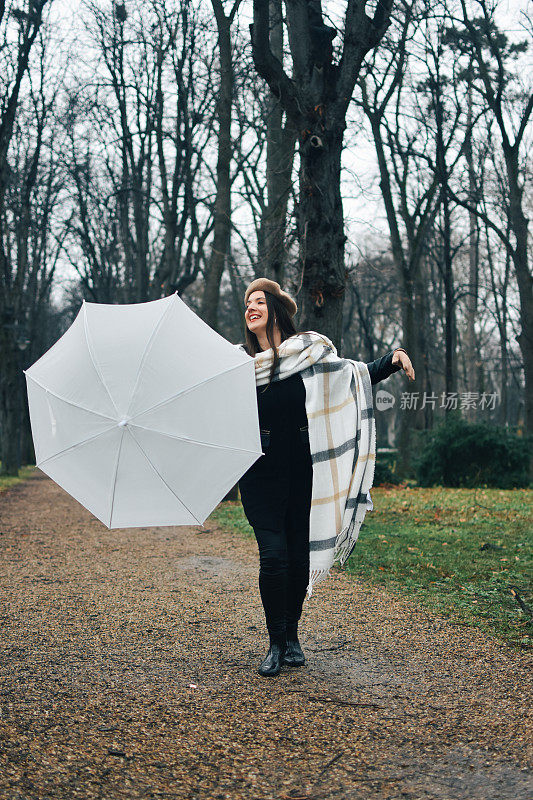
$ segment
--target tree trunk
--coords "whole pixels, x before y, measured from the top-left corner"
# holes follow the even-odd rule
[[[384,0],[376,7],[372,17],[367,15],[364,4],[351,2],[347,4],[342,52],[334,53],[333,42],[337,35],[336,29],[325,24],[320,0],[304,2],[287,2],[285,6],[292,63],[292,79],[285,72],[283,62],[272,53],[270,38],[270,4],[262,0],[254,0],[251,30],[253,60],[258,73],[266,80],[298,131],[300,164],[298,219],[301,277],[301,293],[297,295],[300,307],[299,327],[322,331],[332,340],[340,353],[342,330],[342,308],[345,289],[343,212],[340,191],[340,170],[342,143],[347,111],[365,55],[379,43],[390,23],[392,0]]]
[[[278,101],[269,97],[269,116],[267,130],[267,205],[264,210],[261,221],[258,275],[263,275],[272,279],[283,285],[285,262],[286,262],[285,241],[288,200],[292,186],[292,174],[296,137],[294,128],[289,119],[282,125],[282,110]]]
[[[340,184],[342,140],[345,127],[344,122],[326,126],[320,118],[313,123],[309,122],[307,129],[314,132],[308,134],[304,131],[300,138],[300,158],[298,224],[300,248],[300,261],[303,274],[301,291],[299,295],[300,309],[299,327],[305,330],[317,330],[332,339],[340,355],[342,332],[342,314],[345,286],[344,246],[345,242],[343,211]]]
[[[22,400],[23,404],[21,434],[20,457],[21,465],[27,465],[34,464],[36,460],[35,452],[32,435],[31,425],[29,419],[29,414],[27,398],[24,385],[25,379],[22,374],[21,381],[23,386],[22,391]]]
[[[470,374],[472,383],[466,388],[475,391],[479,390],[477,379],[479,362],[479,356],[476,339],[475,324],[477,316],[478,292],[478,226],[476,214],[473,210],[469,210],[469,238],[468,242],[469,256],[469,268],[468,291],[466,302],[466,328],[465,343],[467,371],[465,376],[467,381]],[[474,207],[476,202],[476,179],[472,151],[472,122],[473,118],[472,99],[472,76],[470,72],[467,99],[468,104],[467,121],[467,128],[468,132],[465,144],[465,157],[468,169],[470,202]],[[476,410],[472,408],[467,408],[466,415],[471,422],[475,421]]]
[[[500,332],[500,346],[501,368],[501,396],[500,417],[499,421],[500,425],[505,426],[509,425],[508,414],[508,365],[509,361],[508,350],[507,321],[507,307],[505,303],[502,306],[502,324]]]
[[[442,255],[441,272],[444,286],[445,304],[445,322],[444,326],[445,340],[445,391],[447,395],[456,390],[455,349],[455,305],[453,271],[451,239],[451,219],[448,183],[448,168],[446,163],[443,124],[444,111],[442,102],[440,76],[434,80],[435,96],[436,143],[437,155],[436,164],[440,190],[440,205],[442,213]],[[446,414],[450,410],[446,406]]]
[[[151,192],[151,165],[148,164],[146,186],[142,183],[142,167],[136,181],[133,205],[136,235],[136,256],[135,263],[136,269],[135,292],[135,302],[140,303],[149,301],[149,271],[148,262],[149,240],[149,225],[148,221],[149,213],[149,199]],[[148,159],[152,157],[149,152]]]
[[[512,143],[509,132],[508,102],[516,102],[517,96],[506,64],[512,52],[505,45],[505,37],[498,37],[498,29],[487,27],[482,30],[484,38],[480,37],[476,24],[471,18],[465,0],[461,0],[464,23],[473,47],[473,57],[477,63],[484,88],[484,97],[488,106],[493,113],[501,135],[501,145],[505,163],[508,188],[508,203],[507,216],[509,225],[514,237],[514,243],[510,241],[494,226],[511,255],[515,269],[520,299],[520,311],[521,333],[516,337],[522,353],[525,385],[525,432],[533,437],[533,281],[528,262],[528,220],[523,211],[523,185],[526,177],[520,172],[520,149],[527,126],[533,112],[533,93],[529,95],[515,126]],[[488,4],[479,0],[484,22],[494,24]],[[530,448],[529,475],[533,481],[533,448]],[[485,60],[486,46],[494,68]]]
[[[406,268],[399,273],[402,277],[402,322],[403,340],[402,345],[407,351],[412,362],[415,366],[418,384],[424,386],[428,371],[420,335],[422,328],[419,315],[422,303],[420,288],[412,278],[412,273]],[[412,457],[413,431],[425,428],[424,418],[425,412],[421,407],[423,394],[419,389],[417,393],[409,389],[408,397],[403,408],[399,408],[399,430],[396,443],[398,451],[397,472],[400,477],[409,477],[412,473]],[[415,396],[412,403],[411,396]]]
[[[18,349],[10,334],[9,329],[4,325],[0,333],[2,341],[0,349],[2,356],[2,367],[0,379],[0,433],[1,443],[0,460],[1,458],[0,473],[6,475],[17,475],[20,465],[21,410],[23,406],[23,398],[21,390],[20,362]]]
[[[407,351],[416,371],[418,386],[422,386],[429,381],[429,373],[422,336],[421,314],[424,308],[423,289],[420,284],[419,275],[421,268],[422,247],[419,242],[424,240],[432,215],[429,207],[424,219],[420,220],[418,229],[406,226],[412,232],[405,252],[399,228],[399,214],[396,210],[392,190],[392,181],[383,142],[380,114],[373,113],[365,99],[364,108],[371,125],[380,174],[380,187],[384,203],[390,236],[392,253],[400,284],[403,340],[401,344]],[[419,391],[418,400],[411,405],[410,398],[399,412],[399,431],[397,439],[398,455],[397,469],[400,476],[406,477],[412,473],[412,431],[425,428],[425,412],[420,408],[424,393]]]
[[[231,19],[224,14],[221,0],[212,0],[217,23],[220,66],[220,89],[217,105],[218,135],[217,184],[216,190],[214,232],[210,261],[206,273],[201,313],[204,321],[217,331],[218,313],[221,280],[229,252],[231,228],[231,194],[230,167],[232,155],[231,140],[231,112],[234,81],[230,35]]]
[[[283,123],[283,108],[279,99],[269,92],[267,104],[267,163],[266,167],[267,189],[267,203],[262,215],[259,239],[259,261],[256,276],[266,276],[283,285],[285,258],[285,236],[288,199],[292,186],[292,174],[296,137],[296,131],[290,119],[286,118],[285,125]],[[283,59],[283,29],[281,0],[270,0],[270,42],[272,53],[281,63]]]
[[[519,292],[520,300],[520,312],[521,332],[516,338],[522,352],[525,384],[525,431],[533,437],[533,278],[530,271],[528,261],[528,220],[523,211],[523,190],[520,185],[520,169],[518,161],[518,149],[514,147],[508,147],[504,146],[504,154],[507,172],[509,191],[509,222],[515,237],[515,246],[513,250],[513,259]],[[533,480],[533,446],[530,450],[530,475]]]
[[[509,348],[508,325],[508,311],[507,294],[511,261],[509,252],[507,250],[506,254],[504,280],[500,305],[501,311],[500,318],[501,364],[501,397],[500,424],[504,426],[509,426],[509,389],[508,385],[509,373]]]
[[[17,475],[20,464],[20,441],[22,396],[22,385],[20,371],[20,354],[16,338],[16,322],[19,318],[21,290],[27,275],[13,269],[6,215],[6,188],[12,177],[8,157],[20,100],[20,90],[28,70],[31,51],[41,28],[43,10],[47,0],[37,0],[28,6],[29,12],[20,12],[23,17],[18,36],[12,37],[3,28],[3,64],[7,78],[5,95],[0,108],[0,329],[0,471],[4,474]],[[0,20],[6,5],[1,5]]]
[[[449,200],[446,191],[442,199],[443,207],[443,261],[445,304],[445,390],[447,394],[454,392],[456,387],[455,343],[456,339],[455,330],[455,305],[453,272],[451,250],[451,233]]]

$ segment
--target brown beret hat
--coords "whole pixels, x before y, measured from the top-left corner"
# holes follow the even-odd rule
[[[290,316],[293,317],[297,311],[297,304],[289,294],[281,289],[280,285],[276,282],[264,277],[253,280],[246,290],[244,301],[246,303],[250,294],[254,291],[260,290],[271,293],[280,299],[288,310]]]

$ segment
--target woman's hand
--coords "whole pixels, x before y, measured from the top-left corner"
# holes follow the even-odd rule
[[[413,366],[409,357],[405,351],[401,350],[396,350],[393,355],[392,364],[400,363],[407,376],[411,381],[415,381],[415,375]]]

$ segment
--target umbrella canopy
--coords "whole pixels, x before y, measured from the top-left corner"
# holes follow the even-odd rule
[[[175,294],[156,301],[126,305],[84,303],[72,325],[50,349],[25,372],[37,466],[110,528],[173,525],[202,524],[221,499],[261,454],[253,359],[216,333]]]

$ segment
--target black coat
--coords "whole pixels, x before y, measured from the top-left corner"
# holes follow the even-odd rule
[[[308,433],[308,424],[305,406],[305,388],[300,372],[288,378],[272,382],[268,385],[256,387],[261,438],[261,445],[264,455],[257,460],[242,477],[239,482],[242,503],[248,520],[253,527],[276,529],[283,525],[288,503],[293,503],[309,494],[307,487],[312,478],[312,469]],[[392,365],[393,350],[383,357],[367,364],[372,385],[382,381],[401,368],[400,364]]]

